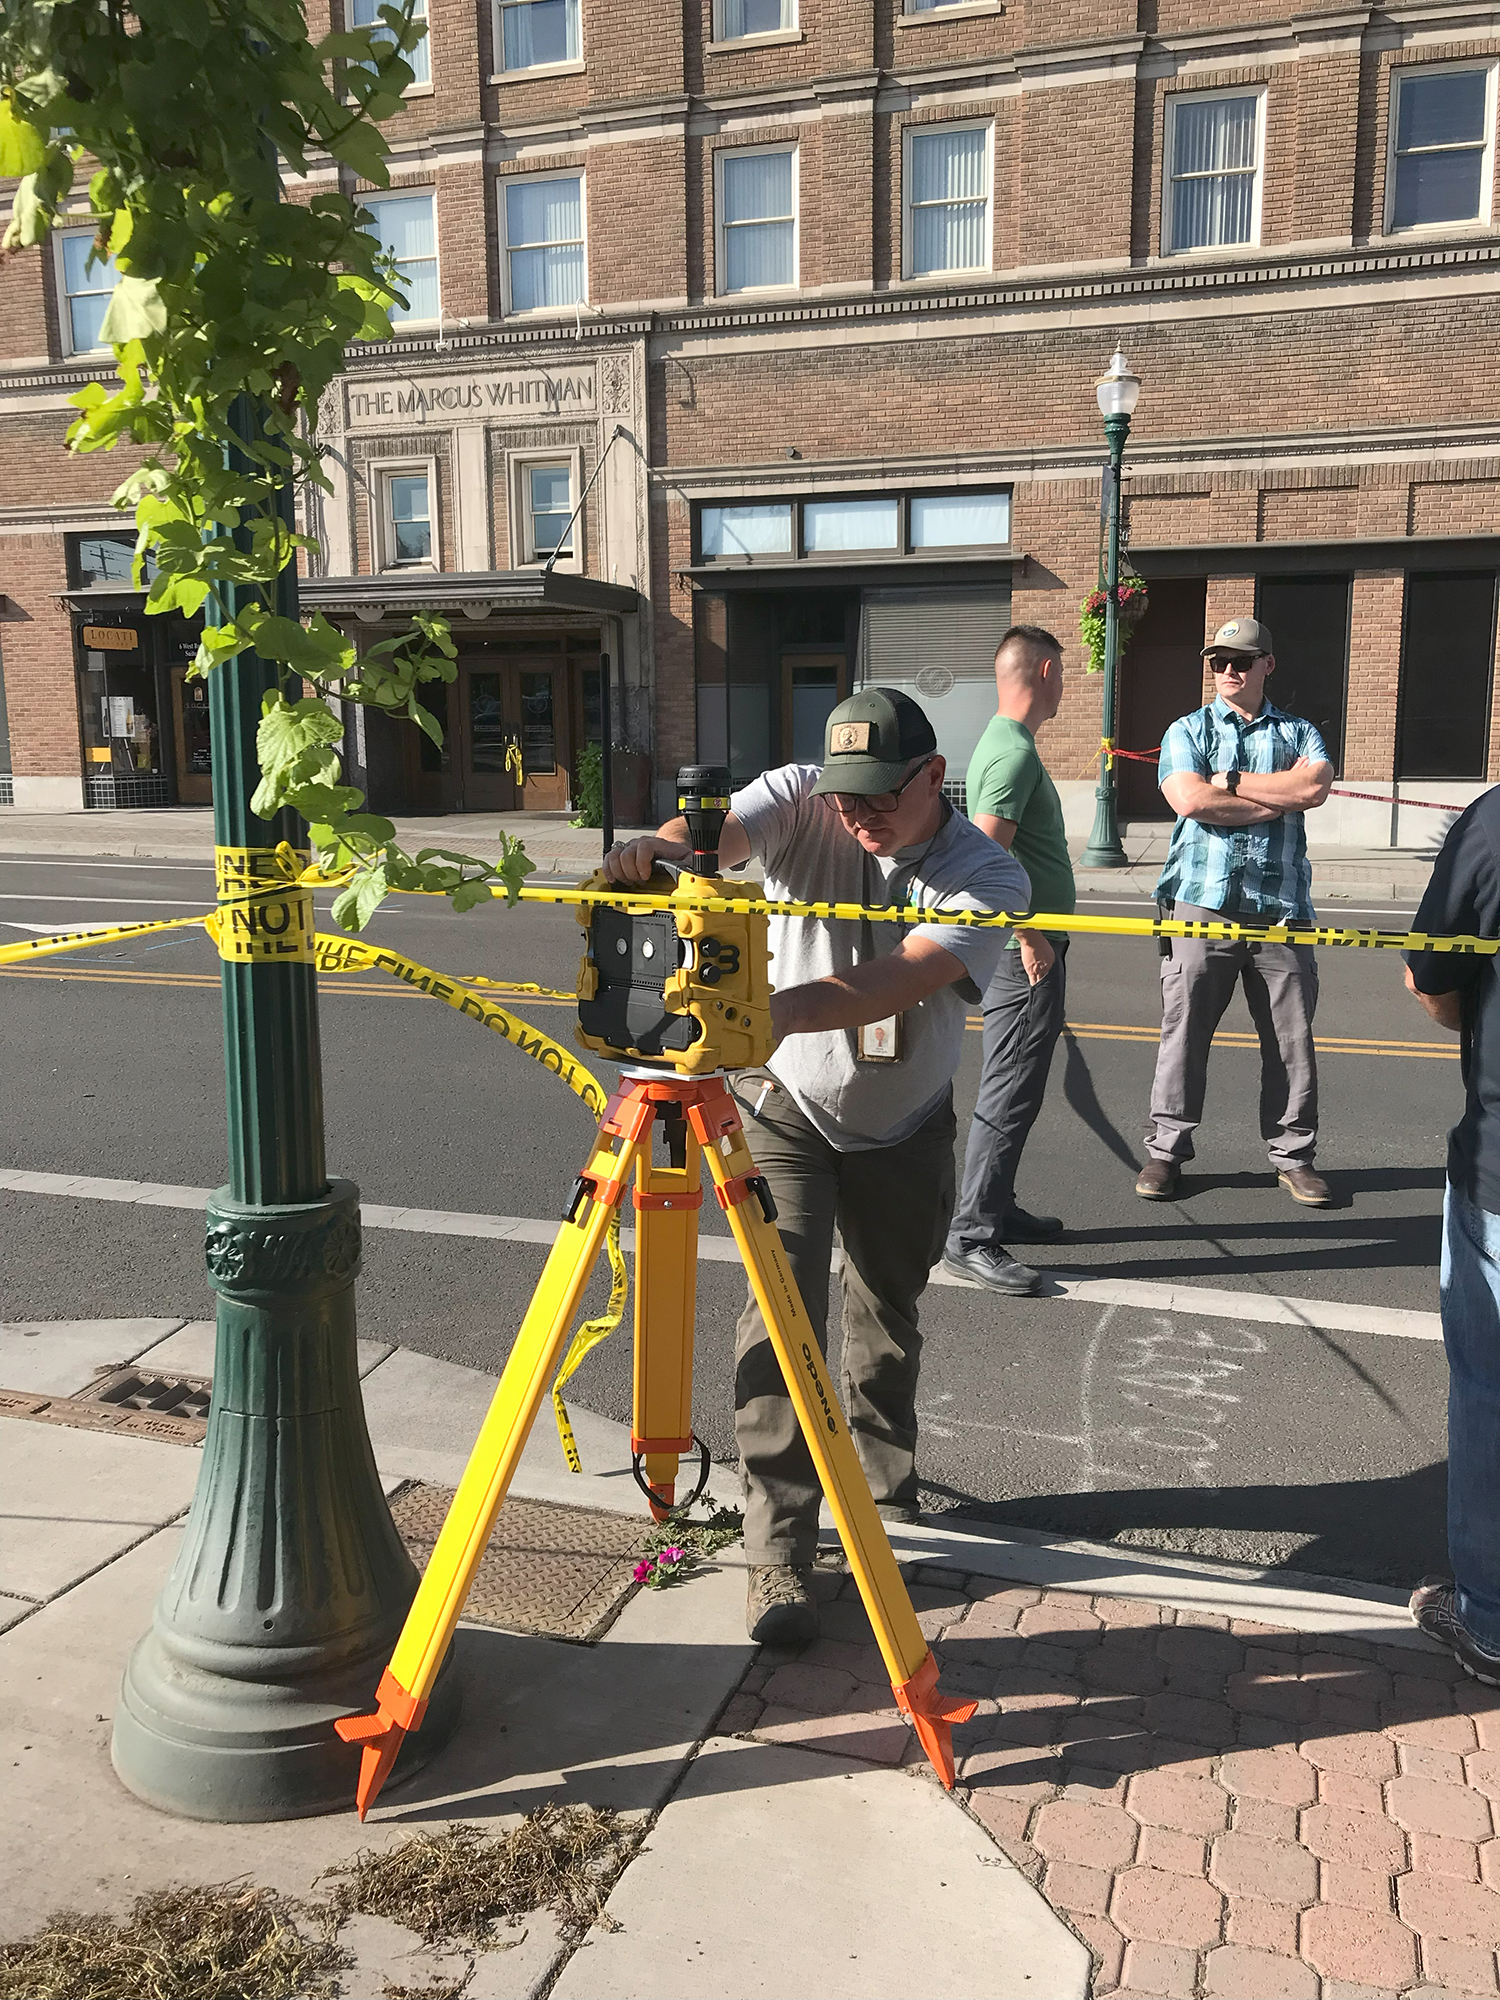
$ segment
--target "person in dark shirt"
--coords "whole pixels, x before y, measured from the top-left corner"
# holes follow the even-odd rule
[[[1448,1536],[1452,1578],[1425,1578],[1412,1595],[1411,1612],[1420,1628],[1452,1651],[1466,1672],[1489,1685],[1500,1686],[1500,970],[1495,956],[1428,950],[1407,954],[1406,985],[1433,1020],[1460,1035],[1466,1107],[1449,1138],[1440,1285],[1441,1321],[1450,1370]],[[1414,923],[1416,931],[1500,937],[1500,787],[1476,800],[1449,830]]]

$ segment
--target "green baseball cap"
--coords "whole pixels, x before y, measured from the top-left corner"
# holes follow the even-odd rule
[[[828,718],[825,734],[825,759],[821,775],[813,790],[815,795],[837,792],[871,796],[894,790],[914,759],[936,753],[937,741],[931,724],[921,707],[901,690],[868,686],[836,706]]]

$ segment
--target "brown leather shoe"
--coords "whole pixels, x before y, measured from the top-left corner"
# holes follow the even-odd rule
[[[1315,1206],[1325,1206],[1330,1203],[1331,1195],[1328,1183],[1309,1168],[1296,1166],[1278,1170],[1279,1184],[1287,1190],[1298,1203]]]
[[[1149,1158],[1142,1168],[1135,1184],[1135,1191],[1142,1199],[1167,1200],[1175,1198],[1179,1189],[1180,1167],[1174,1162]]]

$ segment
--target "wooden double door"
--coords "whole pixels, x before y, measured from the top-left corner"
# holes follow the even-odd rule
[[[561,810],[568,805],[572,741],[567,660],[557,653],[461,656],[455,684],[424,687],[422,698],[444,727],[441,750],[424,737],[420,745],[418,783],[412,787],[421,811]]]

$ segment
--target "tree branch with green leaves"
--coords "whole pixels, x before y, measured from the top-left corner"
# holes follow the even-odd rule
[[[118,381],[79,389],[67,444],[76,453],[131,447],[139,460],[113,498],[135,518],[137,585],[153,561],[146,611],[206,615],[193,673],[204,676],[249,648],[281,670],[280,684],[265,696],[257,742],[261,779],[250,805],[262,817],[288,806],[305,815],[323,868],[355,873],[334,908],[339,923],[360,929],[392,888],[445,893],[462,910],[501,888],[512,903],[530,865],[519,842],[502,833],[496,861],[432,848],[406,854],[390,821],[365,810],[362,792],[344,783],[333,698],[405,717],[440,744],[443,730],[420,698],[424,686],[457,678],[447,623],[431,614],[363,653],[322,615],[302,623],[277,613],[278,580],[317,540],[295,528],[286,499],[297,482],[330,491],[314,429],[320,396],[344,367],[348,343],[391,338],[390,310],[407,302],[356,198],[330,189],[284,200],[282,169],[301,180],[331,162],[378,186],[389,186],[388,143],[379,125],[398,111],[414,75],[406,57],[427,32],[409,1],[380,7],[376,24],[314,39],[292,0],[0,0],[0,175],[19,177],[0,252],[38,247],[58,224],[93,223],[91,261],[112,258],[119,274],[100,333],[115,355]],[[246,395],[256,404],[255,425],[235,421]]]

